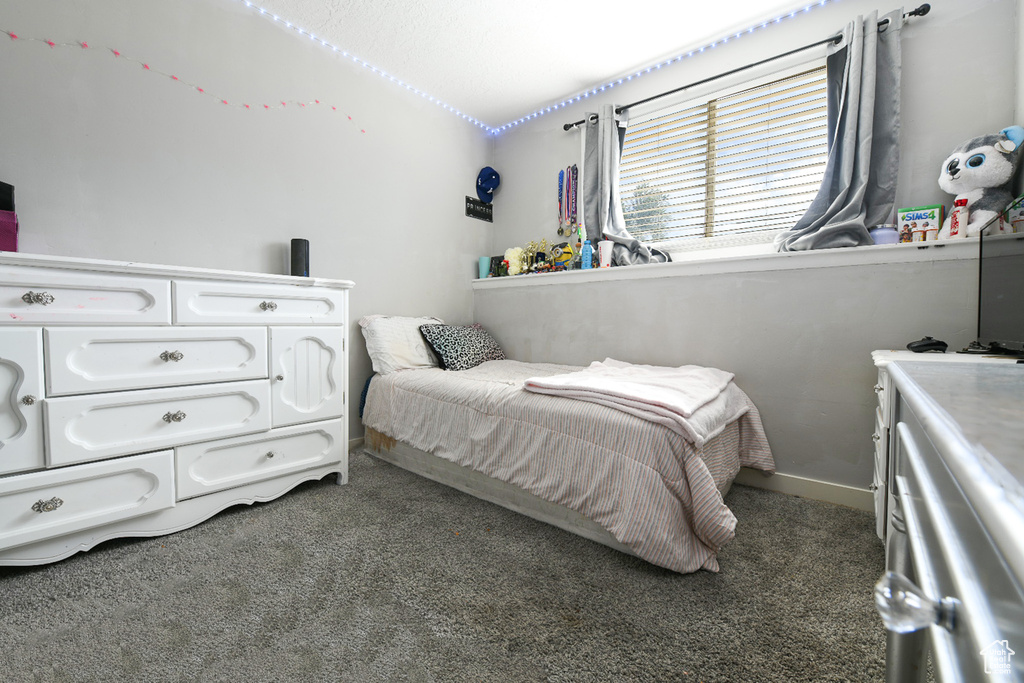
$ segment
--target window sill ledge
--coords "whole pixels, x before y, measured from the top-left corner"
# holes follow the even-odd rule
[[[513,287],[575,284],[595,282],[719,274],[843,267],[882,264],[977,259],[980,244],[976,237],[962,240],[871,246],[713,258],[665,263],[658,263],[641,266],[567,271],[472,280],[472,289],[479,290]]]

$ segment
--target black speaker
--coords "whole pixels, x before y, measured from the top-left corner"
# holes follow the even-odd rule
[[[296,276],[309,276],[309,243],[307,239],[295,238],[291,240],[291,275]]]
[[[15,210],[14,195],[14,186],[1,181],[0,182],[0,211],[7,211],[14,212]]]

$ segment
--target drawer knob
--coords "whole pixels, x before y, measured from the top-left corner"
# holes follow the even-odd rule
[[[31,509],[36,512],[41,513],[53,511],[62,506],[64,501],[58,497],[54,497],[47,501],[40,500],[33,504]]]
[[[281,382],[279,381],[284,381],[285,377],[284,376],[279,374],[280,375],[276,375],[275,380]]]
[[[275,311],[277,308],[277,304],[271,301],[264,301],[260,304],[259,308],[264,311]]]
[[[184,356],[180,351],[165,351],[160,354],[160,358],[165,362],[172,361],[176,362],[182,360]]]
[[[22,300],[29,304],[39,304],[44,306],[52,303],[56,300],[51,294],[44,292],[34,292],[30,291],[22,296]]]
[[[265,457],[269,459],[275,457],[276,453],[274,451],[270,451],[265,454]]]
[[[186,418],[186,414],[180,410],[172,414],[173,413],[168,412],[164,415],[162,419],[167,423],[176,422],[182,422]]]
[[[874,386],[874,390],[876,394],[880,394],[884,389],[881,385],[877,384],[875,385]]]
[[[872,440],[876,442],[876,443],[880,441],[881,440],[881,436],[877,433],[876,433],[872,435]]]
[[[920,588],[900,573],[887,571],[878,582],[874,589],[875,604],[886,628],[894,633],[908,633],[920,630],[933,624],[937,624],[951,631],[955,628],[955,613],[960,601],[949,596],[937,601],[928,598]]]
[[[34,405],[37,400],[35,396],[31,395],[26,395],[21,398],[21,403],[28,406]]]

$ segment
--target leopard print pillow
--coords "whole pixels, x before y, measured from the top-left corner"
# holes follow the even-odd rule
[[[486,361],[505,359],[504,353],[495,340],[478,324],[470,326],[462,326],[435,324],[420,325],[421,332],[440,359],[442,368],[455,371],[470,369]]]

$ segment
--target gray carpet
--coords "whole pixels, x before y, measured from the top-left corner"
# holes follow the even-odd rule
[[[721,572],[678,575],[449,489],[359,453],[352,456],[350,485],[338,488],[332,478],[306,484],[272,503],[232,508],[195,528],[162,538],[113,541],[49,567],[0,568],[0,681],[679,681],[692,682],[815,681],[877,681],[883,678],[884,632],[872,605],[871,588],[883,569],[883,553],[869,513],[740,486],[734,487],[726,500],[739,519],[737,537],[720,553]]]

